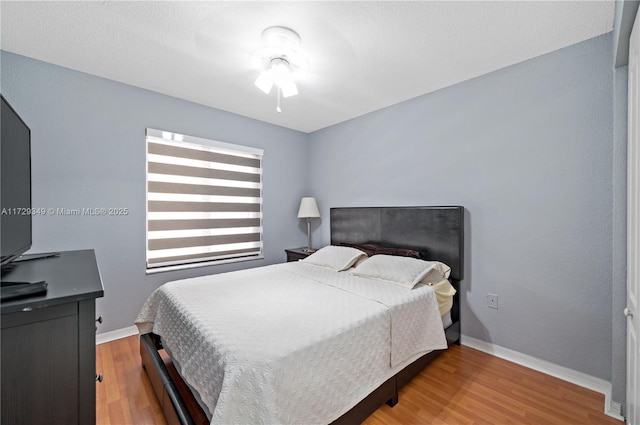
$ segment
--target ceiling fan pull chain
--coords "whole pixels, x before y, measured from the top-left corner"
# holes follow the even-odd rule
[[[279,87],[277,87],[277,102],[276,111],[279,113],[283,112],[282,111],[280,106],[281,96],[281,88]]]

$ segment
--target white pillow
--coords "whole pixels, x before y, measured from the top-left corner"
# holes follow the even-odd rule
[[[449,277],[451,271],[450,267],[443,263],[435,261],[428,261],[412,258],[378,254],[367,259],[350,272],[352,275],[386,281],[411,289],[418,283],[433,284]]]
[[[348,247],[330,245],[322,248],[300,261],[307,263],[330,268],[336,271],[342,271],[349,268],[360,258],[367,255],[364,252],[354,248]]]

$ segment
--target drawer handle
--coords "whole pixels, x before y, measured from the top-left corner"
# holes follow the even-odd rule
[[[101,374],[96,374],[95,379],[95,381],[102,383],[103,379],[103,375]]]

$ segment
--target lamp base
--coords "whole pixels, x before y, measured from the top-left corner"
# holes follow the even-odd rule
[[[315,249],[307,248],[302,248],[302,251],[309,253],[313,253],[317,251]]]

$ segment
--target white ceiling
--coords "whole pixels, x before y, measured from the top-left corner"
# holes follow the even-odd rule
[[[238,2],[234,1],[54,2],[1,2],[1,49],[11,52],[305,132],[310,132],[528,59],[612,31],[615,1],[477,1],[398,1]],[[275,94],[266,95],[252,84],[260,71],[251,67],[250,54],[259,47],[261,31],[275,25],[290,27],[301,35],[303,50],[310,62],[310,70],[297,78],[300,95],[284,99],[280,115],[275,110]]]

